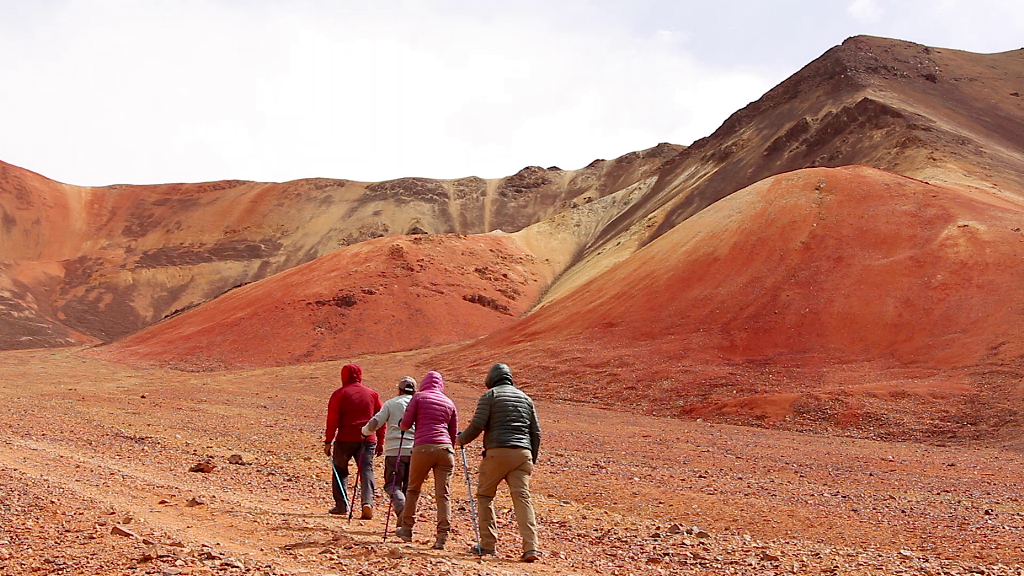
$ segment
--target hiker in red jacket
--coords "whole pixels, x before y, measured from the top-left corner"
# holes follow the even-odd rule
[[[385,427],[379,428],[374,436],[363,437],[360,430],[382,406],[377,392],[363,385],[361,368],[354,364],[347,364],[341,370],[342,386],[332,394],[328,407],[324,451],[328,457],[332,457],[332,442],[333,446],[333,465],[337,474],[332,474],[332,486],[335,505],[328,513],[333,514],[345,514],[349,512],[346,504],[349,500],[346,491],[349,459],[355,459],[361,487],[361,519],[372,519],[375,487],[373,468],[373,455],[381,455],[384,443]]]

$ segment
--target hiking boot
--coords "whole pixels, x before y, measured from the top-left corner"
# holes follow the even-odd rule
[[[348,509],[342,506],[336,505],[328,511],[329,514],[334,515],[343,515],[348,513]]]
[[[432,547],[433,549],[438,550],[444,550],[446,543],[446,536],[438,536],[435,542]]]
[[[524,552],[521,558],[522,562],[534,562],[540,558],[540,552],[535,550],[531,550]]]
[[[493,549],[482,548],[479,544],[475,544],[470,547],[470,553],[475,554],[479,556],[488,555],[496,555],[496,551]]]
[[[412,542],[413,538],[412,529],[399,527],[395,531],[395,535],[399,538],[405,542]]]
[[[361,519],[366,520],[373,519],[373,507],[370,505],[363,505],[361,513]]]

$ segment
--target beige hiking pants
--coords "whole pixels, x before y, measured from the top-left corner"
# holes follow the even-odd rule
[[[523,552],[539,550],[538,546],[535,514],[530,494],[529,481],[533,468],[531,450],[523,448],[489,448],[480,464],[477,496],[479,512],[479,523],[482,549],[495,549],[497,530],[493,502],[499,482],[505,480],[509,488],[520,533],[523,543]]]
[[[413,448],[410,459],[409,478],[405,506],[399,519],[399,526],[411,530],[414,524],[418,501],[422,486],[428,473],[434,471],[435,496],[437,508],[437,537],[445,537],[450,529],[450,506],[449,502],[450,478],[455,465],[454,450],[452,444],[422,444]]]

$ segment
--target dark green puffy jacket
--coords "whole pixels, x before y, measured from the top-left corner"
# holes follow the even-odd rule
[[[487,376],[486,383],[489,389],[480,398],[474,415],[468,427],[458,435],[458,443],[467,444],[484,431],[484,449],[499,448],[525,448],[531,450],[533,463],[537,460],[539,453],[541,431],[534,404],[528,395],[514,386],[510,369],[507,365],[501,363],[493,365]]]

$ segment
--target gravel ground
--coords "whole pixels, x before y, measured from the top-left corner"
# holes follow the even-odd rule
[[[10,413],[0,434],[0,572],[4,574],[602,574],[1024,574],[1024,459],[1020,453],[982,444],[946,446],[888,442],[654,418],[547,400],[537,402],[544,426],[542,457],[532,483],[545,555],[536,564],[523,564],[508,492],[499,492],[499,556],[481,561],[466,552],[474,539],[461,469],[452,479],[454,526],[447,551],[430,550],[433,499],[425,492],[414,543],[382,542],[386,509],[379,497],[376,519],[364,521],[329,516],[328,464],[321,454],[322,417],[329,393],[337,386],[338,362],[253,371],[199,374],[134,369],[79,357],[73,350],[0,353],[0,400]],[[360,359],[368,382],[389,398],[393,382],[424,356],[399,354]],[[464,416],[469,414],[481,389],[471,382],[448,382],[448,390]],[[211,472],[189,472],[196,463],[212,463]],[[476,447],[468,452],[472,471],[479,456]]]

